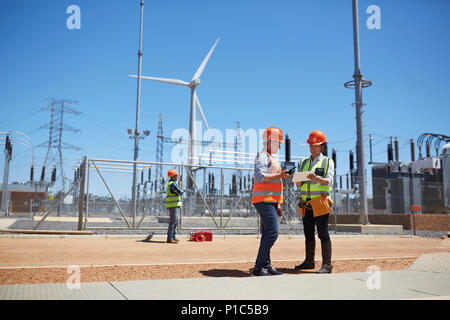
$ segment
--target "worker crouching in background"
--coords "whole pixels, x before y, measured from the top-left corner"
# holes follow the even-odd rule
[[[282,216],[282,211],[280,205],[283,201],[283,188],[282,179],[289,177],[288,170],[282,170],[278,162],[272,155],[277,153],[283,140],[283,135],[281,130],[276,127],[268,127],[263,134],[264,148],[255,158],[254,171],[254,184],[252,192],[252,203],[260,216],[261,220],[261,239],[254,270],[252,275],[257,276],[282,275],[283,274],[271,265],[270,256],[270,251],[278,236],[278,216]]]
[[[166,194],[165,203],[169,213],[169,223],[167,235],[167,243],[176,243],[179,241],[176,237],[176,231],[178,220],[178,213],[182,204],[181,198],[183,193],[181,189],[177,186],[177,172],[173,169],[168,171],[169,182],[167,183],[166,190]]]
[[[322,256],[322,266],[317,273],[331,273],[333,267],[331,263],[331,243],[328,231],[328,221],[333,203],[329,195],[333,184],[334,172],[334,163],[332,159],[323,155],[322,153],[326,144],[326,136],[321,130],[315,130],[310,135],[307,142],[309,144],[311,156],[301,161],[299,171],[314,171],[306,177],[310,181],[298,182],[297,186],[301,187],[301,198],[299,204],[299,213],[301,214],[304,228],[306,257],[302,264],[296,266],[295,269],[302,270],[315,268],[314,258],[315,254],[315,227],[317,227],[318,236],[321,242]]]

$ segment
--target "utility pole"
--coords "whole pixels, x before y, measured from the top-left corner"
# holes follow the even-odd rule
[[[142,40],[143,18],[143,12],[144,2],[145,1],[141,0],[140,5],[140,31],[139,40],[138,63],[138,77],[137,92],[136,115],[136,120],[134,134],[134,154],[133,175],[132,198],[132,214],[133,220],[132,224],[133,228],[135,227],[136,207],[137,207],[136,194],[137,172],[137,164],[136,162],[138,158],[139,142],[140,137],[139,128],[139,122],[140,102],[141,80],[141,72],[142,54],[143,56],[142,47]]]
[[[353,22],[354,57],[355,70],[353,76],[354,80],[345,83],[344,86],[355,90],[355,103],[357,127],[357,143],[356,147],[357,159],[357,175],[359,188],[360,204],[359,212],[360,214],[359,222],[362,224],[369,224],[368,218],[367,205],[366,175],[365,168],[364,141],[362,110],[363,106],[362,93],[362,89],[371,86],[372,82],[364,79],[360,69],[359,31],[358,14],[358,0],[352,0]]]
[[[3,179],[1,209],[4,213],[5,211],[6,216],[9,216],[9,212],[8,191],[9,169],[9,164],[11,160],[12,156],[12,145],[8,134],[6,137],[4,154],[5,152],[5,162]]]
[[[164,137],[163,124],[162,115],[160,112],[159,116],[158,127],[157,135],[156,162],[161,163],[163,162],[164,147],[164,143],[163,139]],[[162,167],[161,165],[157,165],[156,170],[156,181],[155,179],[156,189],[154,189],[159,191],[162,187],[157,186],[162,182],[163,178]]]

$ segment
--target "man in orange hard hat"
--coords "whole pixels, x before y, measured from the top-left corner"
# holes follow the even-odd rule
[[[333,184],[334,174],[334,163],[332,159],[322,154],[326,146],[327,140],[325,134],[320,130],[314,130],[309,136],[307,143],[309,144],[311,156],[301,161],[299,169],[300,172],[313,171],[306,177],[310,180],[296,183],[301,189],[301,198],[299,204],[299,213],[301,214],[304,228],[306,259],[294,269],[302,270],[315,268],[314,258],[315,254],[315,227],[317,227],[318,236],[321,241],[322,257],[322,266],[317,273],[331,273],[333,267],[331,263],[331,243],[328,231],[328,220],[331,210],[332,202],[329,195]]]
[[[265,130],[263,135],[264,147],[262,151],[258,153],[255,159],[254,169],[254,184],[252,192],[252,203],[260,216],[261,220],[261,239],[253,273],[254,276],[282,275],[283,274],[271,265],[270,256],[270,251],[278,236],[278,216],[282,216],[282,211],[280,205],[283,201],[283,187],[282,180],[290,176],[287,170],[282,170],[277,160],[272,156],[279,151],[282,142],[284,142],[281,129],[274,127],[270,127]]]
[[[179,187],[176,182],[178,177],[176,170],[172,169],[168,171],[169,180],[166,187],[166,196],[165,201],[166,207],[169,213],[169,223],[167,235],[167,243],[176,243],[179,241],[176,237],[176,230],[178,219],[178,212],[182,204],[182,200],[181,199],[183,192]]]

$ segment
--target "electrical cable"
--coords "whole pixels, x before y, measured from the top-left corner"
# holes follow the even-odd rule
[[[2,127],[6,127],[21,121],[29,118],[33,116],[42,111],[43,110],[39,110],[35,112],[26,116],[20,118],[12,121],[8,123],[0,125],[0,129]]]

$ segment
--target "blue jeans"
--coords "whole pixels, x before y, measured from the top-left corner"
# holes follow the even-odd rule
[[[277,239],[278,237],[278,228],[277,203],[269,203],[264,202],[260,203],[255,203],[254,206],[260,216],[261,220],[261,239],[257,257],[255,264],[255,270],[259,270],[262,268],[271,268],[270,253],[271,248]]]
[[[176,230],[178,219],[178,213],[179,207],[174,207],[172,208],[167,208],[169,213],[169,223],[167,235],[167,240],[171,240],[175,239],[176,235]]]

